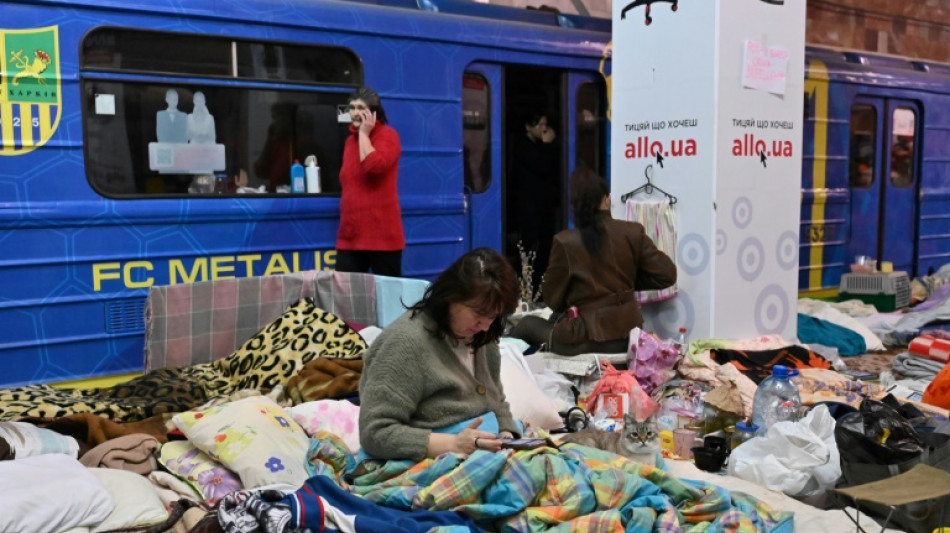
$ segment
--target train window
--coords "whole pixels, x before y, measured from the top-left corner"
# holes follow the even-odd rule
[[[916,114],[914,110],[906,107],[899,107],[894,109],[891,122],[890,171],[891,184],[895,187],[911,187],[915,180],[914,155]]]
[[[360,65],[355,55],[347,50],[340,48],[326,47],[298,46],[283,44],[237,42],[237,76],[241,78],[351,85],[359,85],[361,77]]]
[[[361,64],[357,56],[348,49],[332,46],[311,46],[239,40],[226,37],[118,28],[97,28],[89,33],[82,41],[81,65],[84,70],[97,70],[225,77],[288,82],[335,84],[357,86],[362,78]]]
[[[604,90],[601,84],[591,83],[584,83],[579,86],[576,95],[576,107],[578,115],[576,119],[576,159],[578,165],[584,164],[602,176],[606,175],[605,163],[606,159],[604,138],[605,108],[603,98]]]
[[[463,114],[462,118],[463,130],[464,177],[466,188],[473,193],[479,193],[485,191],[491,183],[490,106],[488,81],[482,75],[471,73],[465,73],[463,77]]]
[[[295,91],[179,83],[83,79],[87,173],[93,187],[106,196],[118,196],[282,192],[288,190],[290,167],[294,159],[302,161],[309,155],[315,155],[321,169],[322,191],[331,193],[339,191],[338,175],[341,164],[343,144],[348,134],[347,123],[338,121],[338,109],[346,105],[347,91]]]
[[[230,76],[232,72],[231,59],[231,40],[198,35],[116,28],[97,28],[88,33],[82,41],[80,61],[83,69],[135,72],[190,74],[209,76]]]
[[[850,135],[850,156],[849,163],[850,185],[855,188],[868,188],[872,186],[874,179],[874,167],[877,160],[876,151],[876,135],[877,113],[875,107],[867,104],[859,104],[853,106],[851,110]]]

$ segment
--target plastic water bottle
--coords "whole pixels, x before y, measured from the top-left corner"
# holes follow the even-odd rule
[[[295,159],[290,171],[291,179],[291,192],[297,194],[302,194],[306,192],[305,177],[305,171],[303,165],[300,164],[299,160]]]
[[[785,420],[797,420],[801,410],[801,401],[798,387],[791,381],[789,369],[781,365],[774,365],[772,374],[760,383],[754,396],[752,423],[759,427],[760,434],[764,434],[769,428],[777,422]]]
[[[315,155],[309,155],[305,160],[306,192],[310,194],[316,194],[321,192],[320,183],[320,168],[317,163],[317,159]]]
[[[677,349],[680,356],[685,355],[688,348],[687,328],[680,326],[678,335],[676,339],[673,344]]]
[[[215,173],[215,180],[214,193],[220,195],[229,194],[228,186],[229,184],[228,177],[226,173]]]

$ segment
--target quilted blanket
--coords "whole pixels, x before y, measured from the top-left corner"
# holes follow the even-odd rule
[[[311,440],[308,469],[313,476],[325,478],[317,482],[312,479],[298,491],[267,503],[250,493],[232,493],[229,503],[221,503],[229,514],[224,523],[251,527],[224,528],[230,532],[263,531],[270,533],[311,530],[376,532],[379,521],[372,517],[397,511],[423,512],[427,520],[406,531],[459,531],[459,520],[471,521],[484,531],[516,532],[570,531],[647,533],[792,532],[792,513],[774,510],[756,499],[703,482],[678,479],[657,468],[646,466],[607,452],[573,444],[529,450],[492,453],[479,450],[469,456],[449,454],[415,463],[408,461],[365,462],[353,470],[353,458],[339,439],[323,432]],[[375,510],[353,504],[354,495],[377,506]],[[443,525],[433,525],[432,518],[437,516]],[[413,515],[400,514],[399,521]]]

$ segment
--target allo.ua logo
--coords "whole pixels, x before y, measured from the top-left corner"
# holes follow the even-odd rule
[[[58,26],[22,30],[10,30],[0,29],[0,156],[12,156],[25,154],[48,142],[58,127],[62,111]]]

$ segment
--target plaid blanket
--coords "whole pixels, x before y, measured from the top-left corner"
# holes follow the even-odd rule
[[[152,287],[148,295],[145,371],[164,368],[179,368],[213,361],[227,356],[282,313],[290,303],[304,297],[312,297],[317,307],[329,311],[349,323],[368,325],[376,323],[376,285],[372,274],[319,271],[306,271],[292,274],[218,280],[186,284]]]
[[[746,533],[759,532],[778,533],[792,531],[792,513],[774,510],[754,498],[701,482],[680,480],[657,468],[646,466],[607,452],[572,444],[554,448],[492,453],[479,450],[469,456],[449,454],[415,463],[408,461],[365,462],[353,470],[353,458],[338,437],[319,432],[311,441],[308,465],[311,475],[326,476],[348,491],[386,508],[403,510],[456,511],[470,518],[487,531],[541,532],[546,531],[703,533],[724,532]]]

